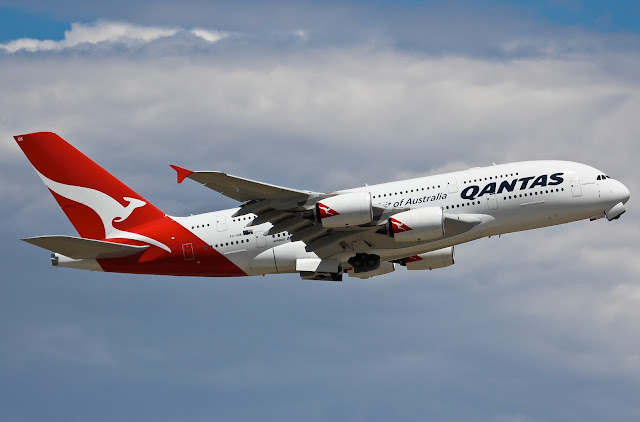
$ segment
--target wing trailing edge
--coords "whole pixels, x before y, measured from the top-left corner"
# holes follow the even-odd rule
[[[252,200],[257,201],[264,200],[305,201],[310,197],[320,195],[320,193],[283,187],[227,174],[219,171],[193,171],[174,165],[170,165],[177,173],[177,179],[179,183],[188,178],[200,183],[213,190],[233,199],[243,202]]]

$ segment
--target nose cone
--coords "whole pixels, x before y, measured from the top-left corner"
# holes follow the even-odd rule
[[[619,197],[620,201],[624,204],[628,203],[627,202],[630,198],[630,191],[624,184],[620,183],[616,190],[617,191],[616,193]]]

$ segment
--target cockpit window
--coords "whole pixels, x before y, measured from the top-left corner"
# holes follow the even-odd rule
[[[597,178],[597,180],[602,180],[609,179],[610,177],[606,175],[598,175]]]

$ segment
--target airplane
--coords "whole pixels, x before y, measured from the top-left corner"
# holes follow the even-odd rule
[[[556,225],[586,219],[619,219],[631,194],[622,183],[588,165],[567,161],[527,161],[473,168],[466,170],[325,193],[287,188],[214,171],[194,171],[174,165],[178,183],[190,179],[241,203],[237,208],[181,217],[167,215],[57,135],[48,131],[14,136],[16,141],[81,237],[62,235],[30,237],[22,240],[50,251],[52,266],[118,273],[221,277],[298,273],[303,280],[342,281],[343,274],[362,279],[389,273],[402,266],[409,270],[430,270],[454,265],[454,245],[486,237]]]

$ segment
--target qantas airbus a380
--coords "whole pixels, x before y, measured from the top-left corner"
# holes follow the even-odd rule
[[[22,240],[53,252],[51,259],[54,266],[110,272],[165,275],[229,277],[278,273],[299,273],[303,279],[340,281],[343,274],[363,278],[392,272],[399,264],[412,271],[445,267],[454,264],[454,245],[484,237],[560,224],[585,219],[618,219],[623,213],[631,193],[622,183],[587,165],[565,161],[529,161],[512,163],[326,193],[286,188],[213,171],[192,171],[173,165],[179,183],[188,178],[242,203],[239,208],[183,217],[168,216],[54,133],[44,132],[15,136],[17,142],[81,237],[63,236],[40,236]]]

